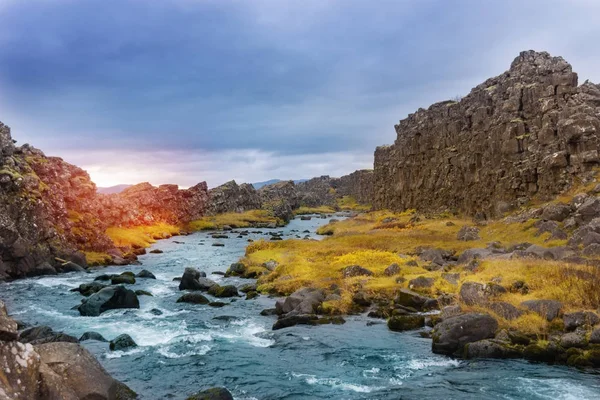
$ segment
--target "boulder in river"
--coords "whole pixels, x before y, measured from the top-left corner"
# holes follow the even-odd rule
[[[32,269],[33,270],[28,271],[26,275],[29,277],[43,276],[50,275],[57,275],[57,272],[55,268],[47,262],[45,262],[39,265],[38,265]]]
[[[388,321],[388,328],[393,331],[403,331],[419,329],[425,326],[425,317],[422,315],[398,315],[391,317]]]
[[[206,278],[206,274],[194,268],[189,267],[185,269],[185,270],[180,282],[179,286],[179,290],[208,290],[200,284],[199,279],[202,278]]]
[[[197,291],[194,292],[186,293],[177,300],[177,303],[181,303],[202,304],[208,304],[210,301],[201,293]]]
[[[498,328],[498,322],[488,314],[471,313],[467,313],[445,319],[434,328],[433,335],[432,349],[434,353],[461,356],[465,345],[480,340],[493,338]]]
[[[245,265],[242,263],[238,262],[230,265],[225,274],[226,277],[235,276],[242,276],[246,273],[247,269]]]
[[[297,325],[316,325],[318,320],[318,316],[311,314],[296,314],[298,315],[285,316],[281,318],[276,321],[272,328],[273,330],[277,330]]]
[[[228,285],[222,286],[215,284],[209,288],[208,293],[213,296],[216,297],[220,298],[233,297],[239,296],[237,289],[234,285]]]
[[[63,273],[72,272],[85,272],[85,268],[80,265],[70,261],[67,262],[61,265],[61,270]]]
[[[227,389],[220,387],[214,387],[216,388],[211,388],[197,393],[187,398],[186,400],[232,400],[234,399],[231,393]]]
[[[162,250],[158,249],[154,249],[148,252],[151,254],[162,254],[163,252]]]
[[[156,277],[153,273],[149,271],[144,269],[145,270],[142,270],[135,276],[139,278],[152,279],[156,279]]]
[[[299,314],[313,314],[325,299],[325,293],[322,289],[312,288],[304,288],[296,291],[284,299],[279,299],[276,303],[276,309],[278,314],[280,315],[289,313],[293,311]]]
[[[124,284],[135,284],[136,282],[135,278],[133,274],[125,273],[121,273],[123,274],[112,276],[111,280],[111,284],[113,285]]]
[[[137,295],[133,291],[121,286],[106,287],[88,298],[77,308],[82,316],[97,316],[106,311],[111,309],[134,308],[139,308],[139,301]]]
[[[80,337],[79,341],[81,342],[89,340],[93,340],[103,342],[107,342],[107,340],[100,334],[96,332],[90,331],[85,333]]]
[[[81,284],[78,288],[74,289],[73,290],[73,291],[77,291],[82,294],[82,295],[87,297],[107,287],[108,286],[97,281],[93,281],[93,282]]]
[[[122,350],[130,348],[137,347],[137,345],[133,339],[127,334],[123,334],[118,336],[114,339],[110,341],[109,348],[113,351]]]

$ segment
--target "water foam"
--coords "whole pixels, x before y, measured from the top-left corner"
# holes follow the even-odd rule
[[[369,386],[350,383],[345,382],[338,378],[318,378],[314,375],[292,373],[293,377],[304,379],[305,382],[310,385],[317,385],[328,386],[338,390],[345,391],[351,391],[359,393],[370,393],[373,391],[384,389],[383,387],[373,387]]]
[[[595,388],[575,383],[565,379],[546,379],[517,377],[517,379],[520,383],[517,389],[519,392],[526,393],[530,395],[534,395],[542,399],[561,400],[577,400],[598,399],[600,396],[600,387],[596,386]]]
[[[207,345],[203,345],[198,348],[186,352],[180,353],[171,350],[172,346],[162,347],[157,350],[158,353],[167,358],[174,359],[207,354],[211,349],[211,347]]]

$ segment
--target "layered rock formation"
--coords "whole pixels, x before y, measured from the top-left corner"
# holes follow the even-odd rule
[[[577,87],[578,76],[564,59],[528,50],[520,54],[513,62],[508,71],[479,85],[458,102],[448,101],[435,104],[426,110],[420,109],[396,125],[397,139],[393,145],[380,147],[375,151],[374,192],[374,207],[398,210],[413,208],[425,211],[454,210],[485,216],[496,216],[512,208],[527,203],[534,195],[546,200],[570,187],[576,178],[585,179],[588,172],[600,162],[599,150],[600,116],[600,86],[587,82]]]
[[[14,278],[55,272],[62,264],[56,258],[73,262],[85,266],[85,257],[80,251],[109,251],[115,246],[105,234],[107,226],[134,226],[159,222],[184,223],[201,217],[205,212],[208,196],[206,183],[201,183],[189,189],[180,190],[174,185],[163,185],[156,188],[147,183],[136,185],[119,194],[109,195],[97,194],[95,185],[85,171],[56,157],[46,157],[43,152],[28,145],[18,147],[14,145],[9,127],[0,122],[0,279]]]

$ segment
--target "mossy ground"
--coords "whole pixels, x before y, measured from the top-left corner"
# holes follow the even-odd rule
[[[337,199],[337,205],[340,210],[349,211],[365,212],[371,210],[372,206],[368,204],[362,204],[358,203],[354,197],[350,196],[344,196]]]
[[[525,281],[530,289],[527,294],[508,292],[495,300],[508,302],[518,307],[522,301],[533,299],[553,299],[563,302],[566,310],[596,309],[600,304],[600,287],[600,274],[591,267],[544,260],[518,259],[486,260],[473,272],[462,266],[453,267],[450,271],[429,271],[424,268],[427,264],[416,257],[418,247],[442,248],[459,254],[468,249],[486,247],[488,243],[499,242],[505,247],[525,242],[547,247],[565,245],[565,240],[549,240],[548,234],[537,236],[533,220],[521,223],[490,222],[480,228],[480,240],[459,242],[456,235],[462,226],[474,224],[470,220],[445,216],[414,221],[412,210],[398,215],[383,211],[362,214],[354,218],[329,224],[320,230],[334,234],[320,241],[290,240],[275,242],[258,241],[248,247],[243,262],[252,269],[265,271],[262,264],[273,259],[278,265],[274,272],[259,278],[259,291],[289,294],[298,289],[307,286],[327,288],[334,284],[340,288],[342,299],[324,304],[324,309],[334,313],[346,313],[352,309],[352,297],[356,291],[361,290],[376,298],[391,299],[399,289],[408,287],[408,281],[421,276],[435,278],[433,288],[423,290],[426,295],[457,294],[462,283],[468,281],[487,283],[498,281],[507,288],[517,281]],[[542,334],[552,326],[536,314],[529,313],[518,319],[509,321],[499,318],[501,326],[518,329],[524,332]],[[357,264],[372,271],[375,275],[343,279],[341,271],[344,267]],[[384,275],[385,268],[394,263],[400,264],[401,274],[389,277]],[[445,272],[460,273],[459,283],[455,286],[441,277]],[[588,279],[591,274],[596,279]]]
[[[336,212],[336,211],[333,207],[325,206],[321,206],[319,207],[301,207],[297,209],[294,211],[294,215],[320,214],[330,214]]]
[[[156,242],[156,240],[167,238],[181,233],[181,228],[167,223],[158,223],[154,225],[146,225],[128,228],[114,227],[109,227],[106,231],[107,236],[110,238],[117,247],[134,248],[145,248]]]
[[[245,228],[255,226],[258,224],[268,224],[273,223],[278,224],[282,223],[267,210],[251,210],[241,213],[227,213],[204,217],[198,220],[192,221],[189,225],[189,229],[193,231],[208,230],[220,229],[224,226],[229,226],[233,228]]]

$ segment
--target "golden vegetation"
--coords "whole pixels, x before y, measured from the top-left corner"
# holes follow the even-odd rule
[[[322,206],[318,207],[301,207],[297,209],[294,211],[294,215],[320,214],[331,214],[336,212],[337,211],[333,208],[328,206]]]
[[[362,204],[358,203],[354,197],[348,196],[344,196],[337,199],[337,205],[340,210],[350,211],[365,212],[371,210],[371,205],[367,204]]]
[[[110,227],[105,231],[107,235],[117,247],[142,248],[148,247],[157,240],[171,237],[171,236],[180,234],[180,228],[176,226],[165,223],[158,223],[154,225],[145,225],[128,228]]]
[[[112,257],[108,254],[99,252],[91,252],[86,251],[84,253],[86,257],[86,260],[89,266],[94,266],[105,265],[111,262],[112,261]]]
[[[302,287],[309,286],[327,289],[336,284],[341,290],[341,300],[327,302],[323,307],[326,312],[350,312],[354,293],[360,290],[371,296],[391,299],[400,288],[408,288],[410,280],[419,277],[434,278],[434,285],[429,289],[424,289],[424,294],[435,296],[445,293],[457,295],[462,282],[473,281],[484,283],[499,282],[508,289],[517,281],[526,281],[529,291],[525,294],[508,291],[496,299],[519,307],[523,301],[533,299],[549,299],[563,302],[567,311],[571,310],[594,309],[600,306],[600,274],[590,267],[545,260],[523,259],[494,259],[482,261],[474,273],[463,266],[456,266],[447,271],[429,271],[424,268],[428,263],[416,258],[418,247],[440,248],[459,254],[468,249],[486,247],[489,242],[501,242],[503,247],[526,242],[547,247],[565,245],[563,240],[549,240],[549,233],[537,236],[533,221],[522,223],[491,222],[480,227],[479,240],[465,242],[457,240],[457,233],[464,225],[473,225],[473,221],[447,216],[416,221],[413,210],[400,214],[381,211],[362,214],[348,220],[331,223],[321,228],[319,232],[333,235],[320,241],[290,240],[274,242],[258,241],[248,247],[243,261],[252,269],[266,271],[260,265],[271,260],[279,263],[275,271],[259,278],[259,291],[288,294]],[[547,323],[536,315],[529,313],[510,322],[499,317],[501,325],[539,334],[547,329]],[[374,275],[343,279],[341,269],[356,264],[372,271]],[[389,277],[384,274],[385,268],[394,263],[400,265],[400,274]],[[443,276],[447,272],[460,274],[458,285],[448,282]]]
[[[198,220],[192,221],[189,225],[189,229],[193,231],[208,230],[220,229],[224,226],[229,226],[233,228],[243,228],[255,226],[258,224],[282,223],[267,210],[252,210],[241,213],[227,213],[204,217]]]

